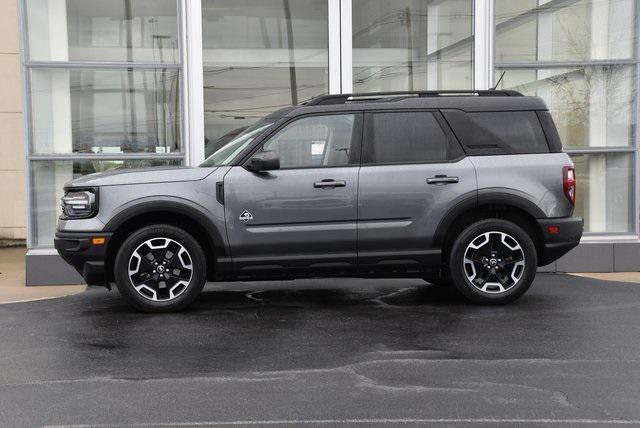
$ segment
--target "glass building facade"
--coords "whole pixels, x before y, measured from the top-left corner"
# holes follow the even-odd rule
[[[636,148],[638,56],[636,7],[638,3],[634,0],[523,1],[495,0],[495,66],[496,78],[505,73],[499,87],[516,89],[527,95],[537,95],[545,100],[553,115],[566,151],[570,153],[576,167],[579,186],[577,211],[585,220],[585,231],[589,234],[634,234],[637,230],[637,213],[634,205]]]
[[[585,243],[638,244],[638,88],[640,73],[638,1],[632,0],[125,0],[22,0],[21,9],[29,218],[28,247],[43,254],[51,250],[63,183],[77,176],[109,169],[171,164],[195,165],[247,126],[272,111],[325,93],[453,89],[486,89],[495,85],[542,97],[551,110],[566,149],[575,162],[579,179],[577,213],[585,218]]]

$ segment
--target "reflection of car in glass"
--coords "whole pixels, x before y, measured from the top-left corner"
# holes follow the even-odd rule
[[[153,312],[182,309],[195,299],[206,281],[283,279],[318,276],[420,277],[434,283],[451,285],[472,302],[499,305],[515,300],[530,287],[538,267],[552,262],[578,244],[582,234],[582,219],[573,217],[576,183],[572,163],[562,148],[556,128],[542,100],[509,91],[480,91],[469,93],[432,92],[321,96],[301,105],[280,110],[250,126],[208,157],[199,168],[161,168],[115,171],[83,177],[67,184],[55,244],[60,254],[79,271],[90,285],[108,285],[115,282],[122,294],[137,308]]]
[[[225,145],[236,137],[248,127],[239,127],[225,134],[221,137],[214,141],[210,141],[209,139],[205,137],[205,158],[207,158],[217,151],[217,150]]]

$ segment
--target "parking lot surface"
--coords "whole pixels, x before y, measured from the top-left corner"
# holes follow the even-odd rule
[[[94,288],[80,294],[46,301],[0,305],[0,426],[78,425],[205,426],[371,426],[393,425],[504,426],[640,424],[640,284],[611,282],[573,276],[540,274],[529,293],[511,306],[481,307],[465,305],[452,292],[415,280],[330,279],[283,282],[210,284],[192,309],[176,314],[143,315],[130,309],[115,292]]]

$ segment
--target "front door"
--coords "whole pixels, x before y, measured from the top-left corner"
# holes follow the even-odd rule
[[[323,269],[337,270],[354,268],[356,263],[357,183],[362,115],[358,113],[308,116],[299,118],[289,123],[267,140],[259,150],[276,152],[280,160],[280,169],[255,173],[240,166],[233,167],[224,179],[227,233],[235,272],[240,275],[282,269],[318,270]]]

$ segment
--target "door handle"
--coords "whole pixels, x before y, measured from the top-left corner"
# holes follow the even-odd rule
[[[313,186],[315,187],[313,188],[327,188],[344,187],[346,186],[346,182],[345,180],[323,179],[324,180],[314,182]]]
[[[458,177],[443,175],[436,175],[433,177],[427,178],[427,180],[426,180],[428,184],[435,184],[440,185],[447,184],[456,183],[460,182]]]

